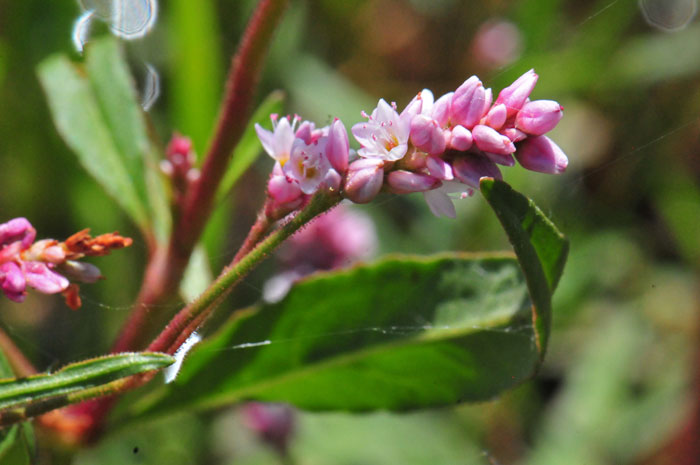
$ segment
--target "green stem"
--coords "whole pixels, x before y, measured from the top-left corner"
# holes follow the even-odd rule
[[[171,321],[163,331],[149,346],[148,350],[172,354],[211,313],[214,309],[253,268],[268,256],[278,246],[286,239],[318,215],[325,212],[338,204],[341,198],[337,193],[322,192],[315,195],[311,202],[291,220],[260,243],[241,259],[233,262],[223,270],[221,274],[201,296],[181,310]]]

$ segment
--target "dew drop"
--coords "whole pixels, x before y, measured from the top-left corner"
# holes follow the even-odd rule
[[[666,32],[675,32],[684,29],[693,19],[697,12],[697,0],[639,0],[639,7],[647,23],[653,27]]]
[[[158,73],[152,65],[146,62],[146,75],[141,104],[144,111],[149,111],[150,109],[160,96],[160,77]]]
[[[84,11],[91,11],[95,16],[108,24],[112,33],[121,38],[127,40],[131,40],[140,38],[147,34],[155,24],[157,17],[157,0],[77,0]]]
[[[87,10],[75,22],[72,33],[72,39],[74,46],[78,53],[82,54],[86,43],[89,37],[91,24],[94,19],[95,15],[93,10]]]

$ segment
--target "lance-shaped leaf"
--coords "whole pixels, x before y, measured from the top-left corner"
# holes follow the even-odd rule
[[[251,399],[288,402],[304,409],[365,411],[378,409],[403,410],[450,405],[458,402],[487,400],[533,376],[540,364],[548,326],[533,324],[549,320],[551,290],[561,274],[567,242],[532,203],[500,182],[491,182],[484,191],[500,217],[514,217],[505,225],[516,246],[517,259],[511,256],[451,254],[428,257],[392,257],[375,264],[337,272],[319,273],[296,285],[282,301],[239,312],[216,336],[194,348],[175,382],[152,392],[131,410],[138,415],[164,413],[183,408],[210,408]]]
[[[145,118],[138,102],[130,74],[116,43],[113,39],[100,39],[89,45],[85,68],[73,63],[65,56],[61,55],[49,58],[39,65],[38,74],[47,97],[50,109],[58,131],[70,148],[74,151],[82,165],[115,200],[143,231],[148,234],[154,228],[161,237],[168,226],[167,203],[163,186],[157,176],[157,161],[146,127]]]
[[[154,353],[126,353],[102,357],[68,365],[55,373],[38,375],[22,378],[0,380],[0,425],[8,425],[74,403],[117,392],[129,376],[161,369],[173,363],[174,358],[166,354]]]
[[[511,188],[507,183],[489,178],[482,178],[480,185],[481,191],[498,217],[508,236],[517,256],[526,278],[533,305],[533,317],[538,345],[541,357],[545,355],[551,324],[551,297],[562,274],[568,253],[568,242],[552,223],[531,200]]]

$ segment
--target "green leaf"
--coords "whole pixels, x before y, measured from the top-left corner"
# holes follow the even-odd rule
[[[63,55],[51,57],[40,64],[38,70],[40,80],[48,99],[49,106],[58,131],[71,149],[75,152],[81,164],[103,187],[147,235],[154,228],[161,238],[168,226],[168,216],[165,190],[162,183],[154,179],[154,173],[158,172],[156,155],[147,132],[144,116],[139,104],[128,69],[114,40],[109,38],[94,41],[89,46],[85,68],[72,63]]]
[[[568,243],[533,203],[500,181],[484,180],[481,188],[511,237],[517,256],[449,254],[432,257],[392,257],[375,264],[344,271],[319,273],[297,284],[282,301],[239,312],[216,336],[194,348],[174,383],[158,388],[131,408],[136,415],[165,413],[185,408],[210,408],[252,399],[287,402],[304,409],[363,411],[381,409],[396,411],[450,405],[458,402],[487,400],[531,377],[537,370],[544,354],[551,316],[551,294],[561,274]]]
[[[202,294],[211,283],[213,279],[212,273],[206,251],[202,245],[198,245],[194,250],[184,274],[183,278],[180,284],[180,292],[187,302],[192,301]]]
[[[24,378],[0,379],[0,425],[7,425],[74,403],[88,399],[113,393],[121,386],[120,380],[129,376],[163,368],[173,363],[174,359],[170,355],[155,353],[124,353],[97,358],[69,365],[52,374],[40,374]]]
[[[488,399],[532,376],[540,362],[531,322],[532,316],[524,278],[515,259],[508,257],[478,257],[467,255],[446,255],[432,258],[391,258],[374,265],[355,268],[349,271],[321,274],[296,285],[281,303],[263,305],[240,314],[210,340],[195,347],[175,382],[159,391],[137,408],[142,413],[164,412],[187,407],[207,408],[252,399],[289,402],[299,407],[315,410],[338,409],[357,411],[380,409],[402,410]]]
[[[217,203],[223,199],[230,191],[245,172],[253,163],[257,158],[261,151],[261,146],[255,130],[256,123],[268,130],[272,128],[270,117],[271,114],[281,112],[283,107],[284,95],[281,91],[274,91],[263,101],[253,115],[240,140],[234,151],[231,162],[217,192]]]
[[[532,201],[511,188],[507,183],[489,178],[482,178],[480,185],[481,191],[498,217],[510,240],[525,275],[533,306],[535,330],[541,357],[545,355],[551,324],[551,297],[562,274],[568,252],[568,241]]]
[[[26,464],[30,465],[32,461],[33,440],[29,440],[33,437],[33,430],[31,424],[26,423],[23,425],[13,425],[12,427],[0,430],[0,463],[4,463],[22,465]],[[0,349],[0,378],[10,377],[14,376],[11,366],[4,354]]]

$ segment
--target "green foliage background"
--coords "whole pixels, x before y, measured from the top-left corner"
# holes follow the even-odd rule
[[[276,88],[288,93],[287,111],[324,123],[339,115],[348,126],[359,119],[360,110],[371,110],[380,96],[403,105],[416,91],[429,86],[437,95],[453,89],[475,72],[492,88],[499,89],[533,66],[541,77],[533,97],[558,99],[565,107],[565,117],[552,136],[570,156],[567,174],[553,177],[516,169],[504,170],[507,182],[536,201],[571,240],[571,255],[554,300],[553,329],[547,361],[538,378],[497,400],[477,405],[402,415],[301,414],[292,453],[301,464],[479,463],[582,464],[656,463],[688,418],[698,315],[697,265],[700,258],[700,166],[697,144],[700,133],[700,24],[696,21],[683,31],[665,34],[646,24],[635,1],[522,0],[518,1],[396,0],[294,0],[273,47],[258,101]],[[34,70],[39,61],[56,52],[71,52],[70,30],[80,10],[74,1],[0,0],[0,221],[26,215],[43,236],[62,238],[87,226],[97,233],[115,230],[139,238],[137,230],[80,167],[55,130]],[[147,38],[126,45],[136,79],[142,79],[146,60],[160,71],[164,92],[150,114],[163,141],[175,129],[192,137],[199,152],[204,152],[216,113],[224,74],[253,4],[250,0],[172,0],[162,3],[158,25]],[[137,240],[134,247],[99,262],[108,280],[83,289],[86,305],[78,313],[66,309],[60,299],[33,295],[21,307],[0,299],[2,324],[41,369],[104,352],[126,313],[140,281],[146,245]],[[98,446],[77,456],[73,463],[264,464],[277,460],[242,427],[234,409],[199,417],[181,416],[113,433]],[[401,196],[362,208],[374,217],[380,233],[381,253],[498,250],[511,248],[494,215],[480,196],[459,203],[458,221],[433,218],[419,196]],[[207,233],[207,250],[215,270],[230,257],[259,207],[270,160],[262,158],[223,202]],[[523,53],[517,61],[503,69],[490,69],[475,59],[470,44],[477,27],[496,16],[512,20],[523,34]],[[239,306],[255,302],[270,262],[231,298]]]

